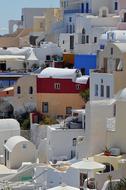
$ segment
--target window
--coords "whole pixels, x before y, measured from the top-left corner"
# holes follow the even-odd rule
[[[69,115],[72,113],[72,107],[66,107],[66,114]]]
[[[76,146],[77,142],[77,139],[75,138],[73,138],[73,146]]]
[[[76,90],[80,90],[80,84],[76,84]]]
[[[117,10],[118,10],[118,2],[115,2],[114,5],[114,9]]]
[[[41,21],[40,23],[40,27],[42,30],[43,26],[43,23]]]
[[[25,144],[23,144],[22,147],[24,149],[26,149],[27,145]]]
[[[94,37],[94,43],[97,43],[97,37]]]
[[[113,111],[113,115],[115,118],[116,114],[116,104],[114,104]]]
[[[83,27],[82,32],[82,36],[81,43],[84,44],[85,44],[85,29]]]
[[[109,98],[110,98],[110,86],[106,86],[106,97]]]
[[[86,43],[89,43],[89,36],[87,34],[86,39]]]
[[[104,85],[101,85],[101,97],[104,97]]]
[[[72,25],[70,25],[70,33],[74,32],[72,30]]]
[[[72,22],[72,17],[69,17],[69,22]]]
[[[103,79],[101,79],[101,83],[103,83]]]
[[[113,48],[110,49],[110,54],[113,55]]]
[[[19,85],[17,88],[17,94],[21,94],[21,87]]]
[[[95,84],[95,96],[98,96],[98,86],[99,85]]]
[[[46,55],[46,61],[50,61],[51,60],[51,56],[50,55]]]
[[[65,44],[65,43],[64,39],[62,43]]]
[[[44,113],[48,113],[48,102],[42,102],[42,112]]]
[[[56,90],[60,90],[60,83],[54,83],[54,89]]]
[[[89,13],[89,3],[86,3],[86,13]]]
[[[29,94],[33,94],[33,87],[31,85],[29,88]]]
[[[81,13],[84,13],[84,3],[81,3]]]

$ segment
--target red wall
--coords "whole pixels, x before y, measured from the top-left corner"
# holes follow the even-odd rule
[[[83,90],[88,88],[89,86],[89,84],[80,84],[80,88],[78,91],[76,88],[76,84],[78,84],[71,81],[73,80],[69,79],[61,79],[45,78],[37,78],[37,93],[78,93]],[[60,90],[54,89],[54,83],[60,83]]]

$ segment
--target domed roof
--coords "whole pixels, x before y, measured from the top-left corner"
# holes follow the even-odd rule
[[[116,94],[115,99],[120,100],[126,101],[126,88],[125,88],[121,90]]]
[[[20,130],[20,125],[18,121],[14,119],[0,119],[0,131],[7,130]]]

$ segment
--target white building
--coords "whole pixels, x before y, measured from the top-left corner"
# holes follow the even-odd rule
[[[112,30],[116,28],[117,24],[120,20],[120,16],[117,15],[118,11],[118,2],[114,0],[111,1],[107,0],[102,1],[94,0],[84,0],[80,1],[70,0],[72,1],[61,0],[61,6],[64,10],[64,33],[61,33],[59,39],[59,44],[64,51],[72,51],[76,53],[87,53],[85,54],[95,53],[98,48],[98,43],[100,35],[105,32],[109,30]]]
[[[0,154],[3,155],[4,155],[4,148],[3,146],[9,138],[14,136],[16,135],[20,135],[20,125],[17,120],[13,119],[0,119]]]
[[[5,164],[8,168],[15,169],[19,168],[22,164],[24,162],[30,162],[35,163],[36,161],[36,150],[34,145],[29,141],[23,137],[21,136],[14,136],[10,138],[9,138],[5,144],[4,146],[5,150]]]
[[[53,125],[48,127],[47,130],[47,136],[45,139],[41,139],[40,143],[38,147],[38,151],[39,159],[40,162],[45,162],[50,161],[55,162],[59,160],[68,160],[73,158],[76,157],[82,158],[84,153],[83,150],[83,141],[85,134],[85,122],[84,124],[85,116],[85,111],[83,110],[79,111],[74,111],[74,113],[78,114],[78,117],[72,116],[74,117],[67,118],[64,124]]]
[[[26,70],[31,69],[35,65],[39,67],[40,66],[44,65],[47,58],[49,56],[51,61],[52,56],[56,55],[60,57],[62,57],[62,52],[60,48],[59,48],[57,44],[50,42],[48,43],[44,43],[39,46],[41,47],[34,47],[36,48],[28,47],[21,48],[11,47],[6,49],[0,48],[0,70],[19,71],[26,69]]]

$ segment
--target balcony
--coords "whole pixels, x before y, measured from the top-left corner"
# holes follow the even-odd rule
[[[116,125],[115,127],[116,121],[115,117],[111,117],[113,118],[107,118],[106,126],[107,130],[108,131],[112,132],[116,131]]]
[[[91,9],[85,10],[82,12],[81,9],[66,9],[68,10],[64,10],[64,14],[78,13],[87,13],[85,14],[89,13],[92,13],[92,10]]]

